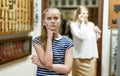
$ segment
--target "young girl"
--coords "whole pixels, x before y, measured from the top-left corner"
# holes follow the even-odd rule
[[[70,28],[71,26],[71,30],[73,37],[74,46],[73,55],[73,63],[72,76],[95,76],[95,60],[93,59],[98,58],[98,52],[97,43],[97,39],[100,38],[101,30],[96,26],[95,26],[93,22],[88,21],[88,9],[86,7],[82,6],[78,7],[78,8],[75,15],[75,21],[71,23]]]
[[[58,32],[59,26],[61,23],[61,14],[59,10],[55,8],[48,8],[43,11],[43,19],[42,32],[40,37],[36,37],[33,41],[33,45],[36,51],[37,55],[38,56],[33,55],[32,58],[32,62],[38,66],[37,69],[37,71],[36,75],[39,76],[66,76],[70,73],[72,66],[72,48],[73,44],[72,40],[65,36],[60,35]]]

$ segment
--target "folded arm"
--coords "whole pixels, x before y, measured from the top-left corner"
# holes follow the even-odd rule
[[[39,45],[33,42],[33,45],[35,49],[38,56],[39,61],[40,59],[41,64],[47,67],[51,67],[53,62],[53,58],[52,47],[52,40],[48,38],[47,41],[46,49],[45,52],[41,45]],[[49,61],[49,62],[48,63],[48,61]]]
[[[72,48],[74,47],[72,47],[68,49],[65,54],[65,60],[64,64],[52,64],[52,65],[51,69],[50,67],[47,67],[41,64],[41,63],[37,56],[32,56],[32,62],[37,65],[41,67],[55,71],[59,73],[65,74],[69,74],[71,70],[73,61],[72,54]]]

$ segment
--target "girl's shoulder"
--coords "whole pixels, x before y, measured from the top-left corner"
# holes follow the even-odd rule
[[[96,25],[92,22],[90,21],[89,20],[88,25],[89,25],[93,27]]]
[[[63,37],[63,41],[65,45],[66,48],[69,48],[74,45],[72,39],[68,38],[70,37],[64,36]]]
[[[67,41],[72,42],[72,39],[67,36],[64,35],[63,38],[64,41],[69,42]]]
[[[75,28],[78,27],[79,23],[74,21],[72,21],[70,25],[71,28]]]
[[[41,44],[40,37],[41,36],[36,36],[38,37],[33,38],[33,42],[40,45]]]
[[[87,23],[94,25],[94,23],[90,21]]]
[[[71,25],[77,25],[79,23],[74,21],[73,21],[72,20]]]

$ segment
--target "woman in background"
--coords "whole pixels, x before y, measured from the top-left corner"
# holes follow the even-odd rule
[[[101,31],[98,27],[94,25],[94,23],[89,21],[88,18],[89,14],[88,16],[88,9],[86,7],[82,6],[80,6],[76,11],[74,22],[72,22],[70,26],[72,35],[73,37],[74,46],[73,51],[73,63],[72,76],[95,76],[95,69],[96,71],[95,66],[96,65],[95,63],[96,58],[98,58],[98,53],[97,42],[98,38],[100,38]]]
[[[66,36],[63,36],[58,33],[59,25],[61,25],[61,14],[59,10],[55,8],[48,8],[43,11],[43,19],[42,32],[40,37],[36,37],[33,41],[33,45],[36,51],[37,55],[38,56],[33,55],[32,58],[32,62],[37,65],[37,71],[36,75],[39,76],[66,76],[71,72],[72,66],[72,49],[73,43],[71,39]]]

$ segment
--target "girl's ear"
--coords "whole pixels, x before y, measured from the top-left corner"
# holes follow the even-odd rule
[[[45,22],[44,24],[43,22],[43,26],[46,26]]]
[[[45,21],[42,22],[43,26],[47,25],[45,23]]]
[[[59,25],[61,25],[63,22],[61,18]]]

